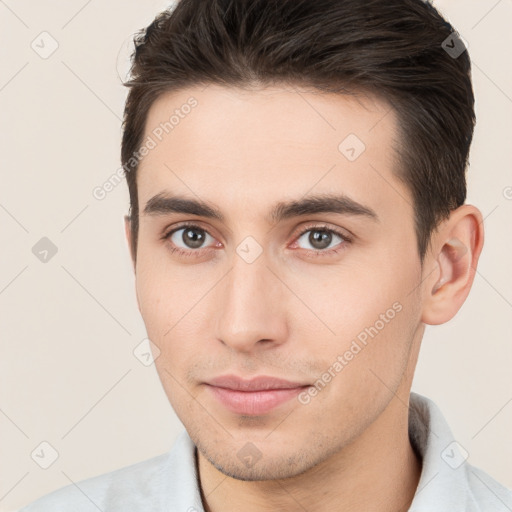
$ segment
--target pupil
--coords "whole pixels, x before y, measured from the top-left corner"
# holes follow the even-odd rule
[[[192,248],[197,248],[201,246],[204,240],[204,234],[201,230],[189,228],[184,231],[182,237],[185,244]]]
[[[329,246],[331,241],[332,235],[325,231],[320,231],[312,231],[309,237],[310,243],[315,247],[319,249],[325,248]]]

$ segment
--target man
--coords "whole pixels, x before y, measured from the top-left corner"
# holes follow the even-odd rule
[[[136,275],[136,294],[154,354],[157,370],[170,403],[186,428],[170,453],[58,490],[22,510],[27,512],[52,510],[300,511],[512,511],[512,493],[479,469],[469,465],[435,403],[410,391],[425,325],[444,324],[456,314],[470,291],[483,243],[483,218],[477,207],[466,204],[465,170],[475,122],[469,58],[460,38],[431,5],[420,0],[181,0],[175,9],[161,13],[137,39],[123,127],[122,158],[132,203],[125,227]]]

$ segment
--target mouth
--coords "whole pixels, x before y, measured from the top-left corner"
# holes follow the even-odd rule
[[[261,415],[269,413],[274,409],[295,397],[302,391],[311,385],[267,376],[259,376],[249,380],[242,379],[233,375],[228,375],[215,378],[205,383],[216,401],[233,413],[247,415]]]

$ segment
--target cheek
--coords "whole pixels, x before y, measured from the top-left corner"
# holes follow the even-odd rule
[[[363,265],[353,268],[331,268],[322,276],[308,276],[296,279],[292,287],[300,297],[307,297],[307,305],[331,332],[318,323],[324,334],[316,337],[311,330],[306,338],[299,336],[309,346],[308,350],[328,368],[341,361],[331,372],[337,369],[345,375],[344,379],[357,379],[373,370],[380,376],[392,379],[403,370],[420,313],[416,294],[410,293],[419,271],[409,263],[408,267],[402,262],[381,260],[379,264]],[[320,281],[321,286],[313,286]],[[350,372],[344,370],[352,366]]]
[[[397,301],[402,302],[405,298],[403,292],[404,285],[399,281],[407,278],[404,274],[395,269],[389,268],[381,273],[380,266],[375,261],[370,265],[366,265],[335,267],[308,272],[304,272],[299,275],[290,275],[288,280],[290,288],[296,291],[297,295],[304,298],[305,305],[331,330],[331,334],[342,339],[351,338],[376,322],[381,314],[385,314]],[[390,311],[389,316],[393,316],[394,311]]]
[[[136,278],[136,288],[141,313],[149,339],[159,347],[160,354],[155,363],[161,377],[167,386],[173,386],[173,380],[164,372],[166,370],[183,382],[185,372],[204,350],[204,344],[212,333],[205,331],[211,323],[204,310],[210,299],[209,292],[218,280],[217,273],[213,276],[206,270],[200,273],[195,265],[183,266],[171,264],[168,257],[160,255],[156,250],[152,255],[147,254],[141,253],[138,263]]]
[[[162,248],[158,250],[150,251],[141,251],[138,257],[136,279],[136,285],[137,295],[142,315],[148,329],[157,332],[160,336],[166,332],[183,317],[197,299],[198,287],[202,288],[192,270],[192,266],[186,267],[181,267],[177,265],[172,265],[168,256]]]
[[[338,318],[342,318],[335,326],[337,337],[324,336],[319,345],[309,340],[309,348],[305,351],[317,361],[317,367],[321,368],[310,397],[303,397],[305,404],[310,399],[309,412],[311,425],[320,422],[326,426],[339,425],[341,417],[347,429],[355,428],[363,422],[377,416],[398,390],[406,375],[410,349],[415,331],[413,318],[417,313],[417,308],[411,300],[390,302],[385,299],[372,305],[372,309],[357,312],[357,308],[339,308]]]
[[[155,366],[164,389],[170,403],[180,418],[187,415],[193,403],[186,377],[186,372],[198,354],[197,340],[202,338],[193,330],[194,326],[193,318],[195,311],[194,305],[202,294],[203,287],[186,280],[176,267],[171,269],[161,265],[154,259],[141,258],[136,279],[136,285],[141,314],[145,325],[148,337],[159,349],[159,354],[155,361]]]

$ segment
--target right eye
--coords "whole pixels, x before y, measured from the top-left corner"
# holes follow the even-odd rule
[[[199,253],[201,249],[209,249],[203,245],[210,239],[213,241],[215,240],[206,230],[194,224],[185,224],[173,229],[162,237],[171,243],[171,251],[186,256],[196,256],[192,253]]]

